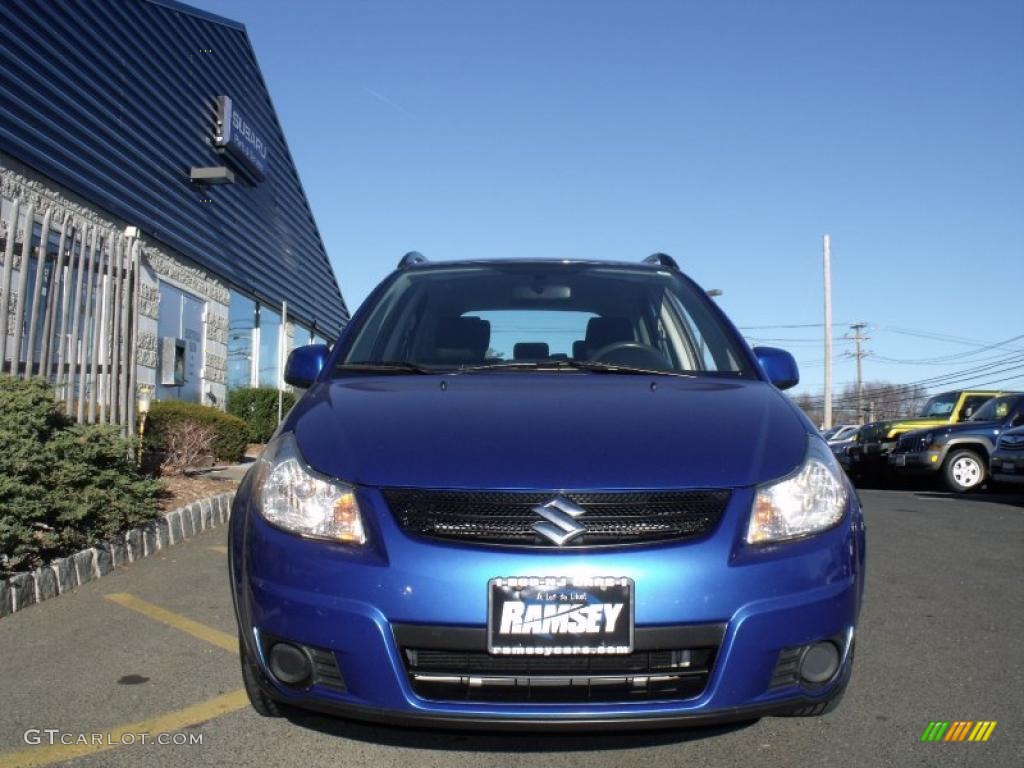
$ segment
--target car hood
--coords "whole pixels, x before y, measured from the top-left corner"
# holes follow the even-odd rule
[[[963,434],[979,434],[983,435],[996,434],[1001,430],[1002,423],[998,421],[966,421],[954,424],[943,424],[939,427],[915,430],[907,435],[920,436],[930,433],[939,436],[947,436],[952,437]]]
[[[368,486],[500,489],[641,489],[745,486],[784,476],[798,466],[805,454],[809,423],[771,384],[755,381],[601,374],[505,372],[440,376],[359,376],[317,384],[301,399],[284,427],[293,430],[305,459],[316,471]]]
[[[886,425],[889,436],[896,436],[911,431],[915,431],[946,426],[950,424],[949,419],[937,418],[917,418],[888,422]]]

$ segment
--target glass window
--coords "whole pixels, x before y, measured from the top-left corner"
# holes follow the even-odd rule
[[[991,399],[992,395],[970,395],[965,398],[964,403],[958,416],[958,421],[963,421],[971,418],[980,407]]]
[[[205,301],[162,281],[159,284],[160,298],[158,328],[161,346],[165,338],[180,340],[184,346],[183,372],[184,381],[179,385],[157,384],[157,399],[176,399],[198,401],[201,396],[200,370]],[[163,370],[164,365],[174,365],[177,369],[177,363],[163,357],[162,347],[158,347],[158,381],[171,376],[171,372]],[[101,307],[100,300],[95,300],[97,312]]]
[[[264,306],[259,306],[259,375],[258,380],[259,386],[278,388],[280,383],[279,374],[280,353],[281,321],[280,314]]]
[[[397,275],[381,296],[347,350],[343,365],[413,365],[435,369],[493,366],[505,370],[551,369],[566,372],[614,367],[673,373],[754,377],[732,332],[720,323],[707,296],[674,272],[638,267],[569,263],[540,264],[536,263],[456,266],[411,270]]]
[[[950,392],[934,396],[927,401],[922,408],[919,414],[920,418],[944,418],[949,417],[952,413],[958,398],[958,393],[954,392]]]
[[[256,305],[254,301],[238,293],[230,292],[227,362],[227,385],[229,389],[251,386],[252,380],[253,346],[253,331],[256,319]]]
[[[307,345],[313,343],[312,340],[313,335],[311,330],[301,324],[295,323],[294,327],[293,344],[293,348]]]
[[[1010,412],[1017,404],[1021,396],[1010,395],[990,399],[978,408],[969,418],[969,420],[981,422],[996,421],[1002,421],[1006,419]]]
[[[589,320],[597,315],[587,312],[550,310],[544,311],[520,310],[479,311],[468,313],[466,317],[473,316],[490,324],[490,339],[486,357],[495,359],[508,360],[542,357],[573,357],[573,342],[585,338]]]

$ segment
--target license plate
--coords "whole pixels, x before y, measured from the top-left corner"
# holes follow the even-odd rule
[[[894,465],[899,466],[905,466],[906,462],[906,456],[897,454],[892,457]]]
[[[573,578],[569,577],[509,577],[491,579],[488,583],[488,652],[500,655],[601,655],[632,653],[633,648],[633,583],[631,579],[620,577]]]

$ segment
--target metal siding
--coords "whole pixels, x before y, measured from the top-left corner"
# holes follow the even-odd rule
[[[19,0],[0,3],[0,98],[5,116],[0,122],[0,148],[132,224],[243,290],[274,306],[287,301],[290,315],[307,326],[315,322],[323,335],[336,335],[349,316],[244,27],[166,0]],[[267,180],[253,188],[244,183],[204,188],[189,183],[189,167],[225,164],[211,145],[218,94],[229,94],[264,138],[270,152]]]

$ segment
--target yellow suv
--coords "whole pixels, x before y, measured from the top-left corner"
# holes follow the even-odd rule
[[[918,417],[887,423],[884,443],[895,441],[898,436],[909,431],[941,426],[946,424],[962,422],[968,419],[986,402],[992,398],[1006,393],[1001,391],[963,390],[942,393],[931,397],[922,408]]]
[[[852,474],[871,477],[878,477],[888,472],[888,455],[895,449],[898,437],[909,431],[941,426],[967,420],[987,401],[1006,392],[969,389],[950,391],[935,395],[927,400],[916,418],[873,422],[862,427],[856,438],[856,444],[847,449],[847,463],[844,464]]]

